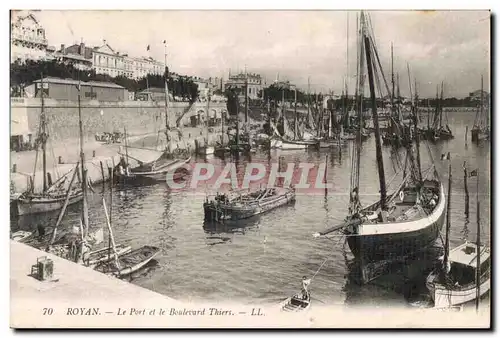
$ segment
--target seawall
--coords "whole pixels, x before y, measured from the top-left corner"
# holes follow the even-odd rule
[[[130,135],[153,133],[165,128],[165,103],[153,101],[129,101],[119,102],[81,101],[81,110],[84,138],[94,138],[95,133],[112,132],[116,131],[123,132],[125,127]],[[79,131],[79,115],[78,102],[48,99],[44,99],[44,105],[47,121],[47,126],[50,138],[55,142],[67,141],[78,137]],[[27,116],[27,126],[33,135],[37,134],[39,125],[42,102],[37,98],[11,98],[11,120],[23,120],[22,116]],[[207,102],[196,102],[192,105],[187,102],[169,102],[168,113],[169,127],[176,126],[177,120],[182,117],[179,125],[184,126],[190,125],[190,116],[207,113]],[[209,116],[217,116],[226,111],[226,102],[211,102],[209,108]]]

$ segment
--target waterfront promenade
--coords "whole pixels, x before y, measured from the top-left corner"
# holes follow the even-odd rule
[[[88,176],[93,183],[100,183],[102,180],[102,174],[99,162],[103,162],[104,176],[104,180],[109,179],[107,167],[112,167],[113,163],[117,164],[120,158],[118,151],[125,143],[106,144],[89,139],[84,142],[84,151],[88,172]],[[72,138],[63,142],[59,142],[53,146],[49,145],[47,153],[47,170],[52,176],[53,180],[72,169],[80,159],[79,138]],[[11,171],[14,163],[16,167],[16,172],[11,174],[11,180],[14,194],[18,194],[27,190],[28,186],[28,176],[33,175],[36,151],[25,151],[21,152],[11,152],[10,165]],[[192,153],[195,149],[195,141],[197,140],[202,145],[207,134],[205,128],[199,127],[188,127],[182,129],[183,139],[179,138],[178,132],[174,130],[170,132],[171,142],[171,150],[180,149],[185,149]],[[148,133],[127,136],[128,145],[134,147],[141,147],[152,148],[142,144],[142,139],[156,139],[157,133]],[[37,163],[35,189],[41,190],[42,180],[42,163],[41,154],[38,155]],[[212,132],[208,134],[209,145],[214,145],[216,140],[220,140],[220,126]],[[159,144],[158,149],[164,149],[164,140],[165,136],[161,132],[160,137],[162,143]],[[63,164],[58,164],[59,155],[61,157]],[[131,160],[131,165],[135,166],[135,161]]]

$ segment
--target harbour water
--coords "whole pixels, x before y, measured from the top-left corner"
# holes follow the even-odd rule
[[[386,288],[376,284],[360,286],[349,283],[347,263],[353,258],[342,237],[333,235],[326,238],[313,238],[312,234],[341,221],[347,213],[350,172],[350,144],[340,151],[277,151],[253,154],[251,159],[240,158],[239,168],[249,161],[277,161],[281,155],[288,162],[303,162],[320,163],[329,154],[327,180],[335,186],[325,194],[304,195],[298,194],[295,204],[274,210],[258,218],[236,225],[208,225],[203,222],[203,194],[188,192],[170,191],[165,183],[138,187],[115,186],[112,205],[112,220],[116,243],[126,243],[134,247],[153,245],[162,248],[155,264],[140,274],[133,277],[130,282],[182,301],[198,300],[226,302],[230,300],[242,303],[277,303],[300,289],[302,276],[312,277],[327,258],[326,262],[314,278],[310,287],[313,297],[324,304],[371,305],[408,305],[409,298],[402,288]],[[481,208],[482,242],[489,242],[490,216],[490,144],[478,145],[472,143],[468,134],[468,147],[465,146],[465,126],[473,126],[475,112],[449,112],[449,122],[455,138],[451,140],[428,145],[441,179],[447,185],[449,160],[441,160],[441,155],[450,152],[452,169],[451,248],[462,243],[465,227],[469,240],[474,241],[476,237],[476,177],[469,178],[470,210],[470,222],[467,226],[464,211],[464,188],[463,161],[468,161],[468,170],[479,169],[479,197]],[[361,153],[360,190],[362,205],[375,201],[379,190],[375,154],[374,134],[364,143]],[[109,188],[96,185],[90,197],[90,227],[106,226],[102,205],[102,196],[109,202]],[[40,224],[49,227],[55,225],[58,214],[12,219],[11,231],[34,229]],[[61,224],[66,231],[79,224],[79,206],[72,206]],[[386,176],[390,180],[397,165],[389,147],[384,147]],[[422,142],[421,146],[422,168],[428,168],[430,162],[427,146]],[[222,161],[215,158],[209,161]]]

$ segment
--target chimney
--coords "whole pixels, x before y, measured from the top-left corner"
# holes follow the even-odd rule
[[[80,51],[80,55],[84,56],[85,52],[85,43],[81,42],[80,44],[80,48],[79,46],[80,50],[78,51]]]
[[[61,52],[62,54],[66,54],[65,51],[65,44],[61,44]]]

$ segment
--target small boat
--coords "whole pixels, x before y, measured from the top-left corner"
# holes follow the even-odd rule
[[[443,273],[441,268],[435,270],[427,277],[426,286],[434,302],[434,306],[438,308],[453,307],[461,305],[476,299],[478,294],[476,278],[477,268],[477,258],[478,252],[476,243],[465,242],[465,243],[457,247],[450,251],[449,256],[450,269],[448,273]],[[490,274],[491,264],[490,250],[485,245],[479,246],[480,256],[480,278],[479,295],[480,297],[487,293],[491,287],[491,278]]]
[[[286,312],[301,312],[306,310],[310,308],[311,304],[310,297],[309,293],[305,299],[304,298],[302,293],[299,293],[295,295],[291,297],[290,297],[280,304],[281,310],[281,311]]]
[[[106,247],[101,249],[90,252],[88,258],[84,263],[87,266],[94,266],[100,263],[109,261],[110,259],[114,259],[114,254],[111,247]],[[131,247],[124,244],[118,244],[116,247],[117,254],[120,256],[130,252],[131,251]]]
[[[283,150],[287,150],[306,149],[310,147],[315,147],[319,146],[320,142],[317,140],[286,140],[283,138],[277,140],[275,139],[271,140],[271,148],[278,148]]]
[[[231,197],[224,194],[219,194],[212,200],[206,200],[204,205],[205,220],[210,221],[234,221],[244,219],[261,214],[289,203],[295,201],[295,192],[293,188],[267,188],[252,192],[237,195],[236,197]]]
[[[149,246],[144,246],[140,248],[132,251],[121,256],[116,257],[114,253],[112,255],[112,260],[108,262],[102,262],[95,266],[95,270],[103,273],[117,277],[123,277],[135,272],[142,268],[152,260],[160,251],[159,247]]]
[[[43,213],[59,210],[63,207],[66,198],[66,194],[57,192],[51,193],[49,192],[45,193],[25,193],[20,196],[17,201],[17,207],[18,215],[23,215]],[[70,194],[68,205],[71,205],[81,201],[83,198],[83,191],[80,189],[74,189]]]
[[[186,167],[184,166],[191,161],[191,157],[184,159],[175,159],[173,160],[161,159],[151,162],[142,164],[137,167],[131,169],[127,172],[122,169],[117,172],[118,177],[124,180],[146,180],[158,182],[161,181],[165,181],[167,173],[174,172],[174,180],[185,177],[187,170],[181,171],[177,169]]]
[[[34,232],[32,232],[20,230],[21,231],[17,231],[11,234],[11,239],[18,242],[23,243],[26,241],[27,241],[33,237],[34,236]]]

